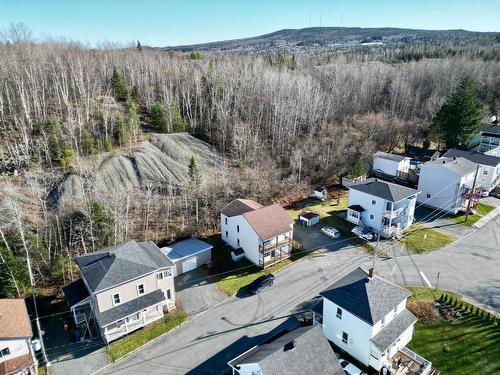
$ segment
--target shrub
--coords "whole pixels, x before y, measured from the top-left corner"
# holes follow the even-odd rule
[[[439,318],[439,313],[436,308],[432,307],[432,301],[420,300],[410,301],[407,306],[408,310],[412,312],[421,322],[426,323],[431,323],[435,321]]]

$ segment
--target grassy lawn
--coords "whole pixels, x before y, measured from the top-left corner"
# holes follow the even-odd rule
[[[434,367],[440,370],[442,374],[454,375],[465,374],[500,374],[500,331],[498,326],[493,324],[491,320],[487,320],[468,312],[462,312],[463,316],[450,322],[442,318],[433,323],[425,324],[418,322],[415,326],[415,331],[412,340],[408,347],[432,362]],[[443,294],[448,294],[455,298],[462,299],[457,294],[440,290],[436,292],[432,289],[420,287],[418,288],[408,288],[414,293],[411,299],[418,299],[433,300],[438,299]],[[451,350],[447,352],[443,351],[444,346]]]
[[[182,323],[187,319],[187,315],[183,312],[177,312],[170,314],[166,314],[162,320],[154,323],[126,337],[113,342],[107,347],[107,353],[109,358],[113,362],[131,352],[141,346],[154,339],[171,330]]]
[[[495,207],[483,203],[479,203],[476,210],[476,214],[472,215],[469,215],[467,223],[465,220],[465,215],[447,215],[446,218],[451,221],[457,224],[469,225],[470,226],[474,224],[482,217],[486,215],[490,212],[495,209]]]
[[[408,250],[418,253],[424,253],[436,250],[453,242],[456,239],[453,237],[422,225],[414,225],[405,231],[403,242],[404,242]]]

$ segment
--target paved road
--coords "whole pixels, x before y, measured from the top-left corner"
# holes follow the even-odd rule
[[[368,268],[372,263],[370,257],[363,251],[354,247],[347,248],[304,259],[284,269],[277,274],[274,286],[259,295],[242,299],[232,298],[196,317],[190,322],[127,358],[103,370],[107,374],[135,374],[139,373],[158,374],[216,374],[225,372],[227,361],[249,348],[262,339],[267,333],[288,321],[290,315],[303,309],[303,303],[314,297],[331,283],[358,266]],[[447,289],[458,290],[478,302],[500,312],[500,230],[499,223],[492,221],[450,247],[428,254],[377,260],[377,273],[401,285],[426,285],[421,271],[434,286],[437,272],[441,273],[439,286]]]

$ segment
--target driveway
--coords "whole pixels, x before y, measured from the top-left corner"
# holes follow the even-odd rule
[[[334,251],[342,249],[350,246],[351,245],[349,241],[342,237],[338,239],[334,239],[325,235],[321,231],[322,226],[320,222],[316,225],[311,227],[296,225],[294,227],[293,235],[294,239],[300,242],[306,250],[318,249],[322,249],[324,248],[330,251]]]
[[[197,269],[180,275],[175,278],[176,299],[180,301],[184,310],[189,314],[194,314],[205,310],[217,304],[227,298],[227,296],[219,290],[216,284]]]

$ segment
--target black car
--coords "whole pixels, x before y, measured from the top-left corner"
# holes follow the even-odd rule
[[[261,276],[253,281],[252,283],[248,285],[246,289],[248,294],[253,295],[257,294],[258,293],[262,290],[273,285],[274,281],[274,276],[271,274],[267,274],[269,275],[265,275]]]

